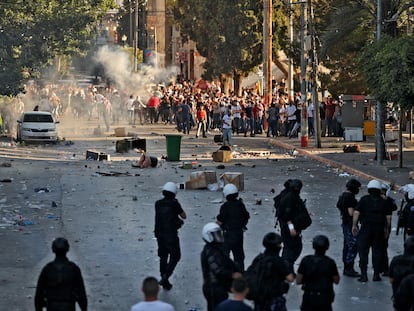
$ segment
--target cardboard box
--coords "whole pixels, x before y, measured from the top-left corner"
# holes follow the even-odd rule
[[[206,189],[210,183],[211,184],[217,183],[217,179],[216,172],[214,171],[195,171],[197,172],[192,172],[190,175],[190,180],[186,182],[186,186],[185,184],[186,189]]]
[[[125,137],[126,135],[126,131],[125,127],[118,127],[120,128],[115,128],[114,131],[115,136],[118,137]]]
[[[223,179],[225,185],[229,183],[233,184],[237,187],[239,191],[243,191],[244,189],[244,174],[240,172],[225,172],[222,176],[221,174],[221,179]]]
[[[230,147],[228,146],[222,146],[221,148],[214,152],[213,153],[212,155],[214,163],[215,162],[230,162],[232,158],[232,152]]]

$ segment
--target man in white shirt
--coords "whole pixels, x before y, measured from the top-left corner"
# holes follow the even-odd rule
[[[314,135],[314,106],[312,101],[309,101],[308,106],[308,112],[307,110],[308,116],[308,133],[309,137],[315,136]]]
[[[231,109],[228,109],[226,114],[224,114],[222,121],[223,140],[223,144],[226,145],[231,146],[232,130],[232,123],[233,119],[231,113]]]
[[[143,280],[142,290],[145,297],[145,301],[142,301],[136,304],[131,307],[131,311],[175,311],[174,307],[167,303],[158,300],[159,285],[157,279],[153,277],[148,277]]]
[[[291,132],[296,122],[296,116],[295,114],[296,110],[296,106],[295,106],[293,101],[289,101],[289,105],[286,107],[287,117],[288,126],[287,129],[287,134],[288,136],[291,135]]]

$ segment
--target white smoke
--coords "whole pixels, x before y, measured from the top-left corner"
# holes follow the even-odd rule
[[[129,93],[134,93],[136,96],[147,91],[149,85],[161,83],[168,84],[175,76],[177,72],[177,68],[173,67],[169,68],[158,68],[154,66],[144,65],[140,66],[140,72],[133,72],[133,64],[130,55],[126,52],[117,47],[114,48],[105,46],[100,48],[96,55],[96,59],[105,69],[105,74],[113,81],[117,88],[127,91]]]

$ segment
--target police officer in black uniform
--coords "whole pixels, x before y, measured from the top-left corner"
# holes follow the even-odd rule
[[[347,190],[343,192],[339,198],[337,203],[337,207],[340,211],[341,216],[342,220],[342,228],[344,240],[343,247],[342,258],[344,265],[343,275],[351,277],[358,277],[361,275],[356,271],[354,269],[354,262],[357,255],[357,241],[356,237],[352,233],[352,219],[355,208],[358,202],[355,197],[359,192],[359,188],[361,187],[361,183],[355,179],[350,179],[346,184],[346,188]]]
[[[319,235],[314,237],[312,244],[315,251],[314,255],[309,255],[304,257],[299,266],[296,278],[296,284],[303,284],[302,288],[304,292],[301,308],[302,311],[331,311],[334,298],[333,284],[339,284],[340,278],[335,261],[326,255],[325,254],[329,247],[329,241],[327,237],[323,235]]]
[[[404,252],[402,255],[398,255],[392,258],[389,269],[389,275],[390,281],[392,285],[393,294],[394,296],[403,278],[409,274],[414,272],[411,269],[411,264],[414,259],[414,236],[409,236],[404,242]]]
[[[48,311],[76,311],[76,301],[82,311],[87,311],[87,298],[83,279],[80,268],[74,263],[68,260],[66,255],[69,250],[69,243],[65,238],[59,237],[54,240],[52,244],[52,250],[56,255],[55,260],[47,264],[42,270],[37,283],[35,298],[35,311],[42,311],[44,307]]]
[[[258,278],[256,283],[260,284],[260,289],[256,289],[257,293],[251,299],[254,301],[255,311],[262,311],[273,310],[282,311],[286,310],[286,299],[284,295],[289,290],[289,284],[285,281],[293,282],[294,278],[293,274],[290,270],[288,263],[280,257],[280,251],[282,247],[282,239],[280,235],[271,231],[264,236],[262,243],[265,248],[264,252],[255,257],[250,267],[247,269],[246,274],[249,274],[250,269],[256,274]],[[258,272],[255,266],[262,264],[260,269],[263,270]]]
[[[164,198],[155,202],[155,228],[154,232],[158,243],[158,255],[160,259],[160,269],[161,279],[159,283],[164,289],[169,290],[173,287],[169,281],[169,277],[172,275],[175,268],[181,257],[180,244],[178,234],[178,229],[183,225],[183,219],[186,219],[186,214],[176,198],[177,188],[174,182],[167,182],[164,186],[162,191]]]
[[[399,286],[394,295],[394,307],[396,311],[410,311],[414,310],[414,297],[413,293],[414,285],[414,273],[407,275],[401,282]],[[412,262],[411,269],[410,271],[414,271],[414,262]]]
[[[383,183],[382,186],[382,195],[383,197],[386,201],[386,213],[392,220],[392,213],[398,209],[395,199],[390,196],[391,188],[391,186],[387,184]],[[388,232],[384,238],[383,257],[383,267],[381,271],[383,272],[383,276],[389,276],[389,266],[388,247],[389,237],[391,230],[391,221],[386,223],[386,229],[385,227],[386,232]]]
[[[408,184],[401,187],[402,192],[404,192],[406,201],[407,201],[406,205],[404,206],[403,213],[403,222],[402,224],[404,228],[404,239],[408,236],[414,235],[414,184]]]
[[[238,198],[238,189],[234,184],[228,183],[223,189],[223,193],[227,201],[221,206],[219,213],[217,216],[217,222],[222,228],[224,232],[224,242],[229,252],[231,251],[233,256],[234,261],[239,272],[244,272],[244,263],[245,255],[243,247],[243,241],[244,239],[243,235],[250,216],[242,200]]]
[[[381,190],[382,184],[377,180],[372,180],[367,184],[368,191],[368,195],[363,196],[358,203],[354,211],[353,220],[352,232],[357,238],[357,243],[360,260],[359,264],[361,271],[361,276],[357,281],[364,282],[368,282],[367,272],[369,249],[372,248],[372,257],[374,272],[373,281],[381,281],[380,275],[383,265],[383,258],[384,238],[389,235],[387,228],[390,228],[391,214],[387,215],[386,201],[381,195]],[[361,224],[360,230],[358,227],[358,220]]]
[[[203,293],[207,301],[208,311],[213,311],[219,303],[227,299],[233,279],[241,276],[241,274],[236,271],[236,267],[233,261],[231,260],[224,244],[223,232],[220,226],[214,222],[205,224],[202,231],[202,238],[206,243],[201,254],[201,264],[203,276]]]
[[[292,179],[289,184],[289,191],[281,197],[278,212],[278,219],[280,224],[282,241],[284,245],[282,253],[282,258],[288,262],[292,272],[294,271],[293,267],[294,263],[300,255],[302,248],[302,234],[299,228],[295,228],[295,218],[298,213],[298,206],[303,203],[300,194],[303,185],[301,181],[297,179]]]

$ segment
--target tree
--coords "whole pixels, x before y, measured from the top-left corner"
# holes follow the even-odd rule
[[[29,78],[38,77],[42,68],[53,63],[55,58],[61,56],[70,56],[85,53],[93,43],[92,39],[97,30],[98,23],[105,12],[116,4],[111,0],[94,0],[90,1],[76,0],[55,0],[21,1],[6,0],[0,3],[0,76],[0,95],[15,95],[22,91],[25,80]]]
[[[385,35],[381,40],[365,47],[360,58],[359,64],[369,86],[373,96],[378,100],[384,103],[390,102],[400,106],[400,111],[410,111],[414,105],[414,38],[410,36],[406,36],[398,38],[393,38]],[[402,138],[401,113],[400,117],[399,152],[399,157],[400,161],[399,166],[402,167]]]
[[[360,66],[370,88],[372,94],[375,98],[384,102],[390,102],[397,103],[405,109],[411,109],[414,104],[412,100],[414,93],[414,38],[409,36],[397,38],[392,38],[385,36],[379,41],[365,47],[359,61]]]
[[[338,0],[328,1],[317,1],[315,13],[318,17],[317,29],[319,30],[321,45],[320,54],[323,65],[330,70],[330,74],[321,74],[321,80],[325,88],[335,95],[344,94],[367,94],[367,84],[363,77],[357,61],[360,53],[365,46],[375,40],[377,0]],[[386,35],[393,37],[399,36],[406,26],[408,21],[406,12],[409,8],[414,6],[414,2],[406,0],[382,0],[382,27],[381,32]]]
[[[198,0],[178,0],[171,1],[175,21],[180,27],[181,33],[185,40],[190,39],[195,42],[198,52],[207,59],[204,65],[206,79],[230,77],[235,79],[235,86],[241,85],[241,80],[253,69],[262,63],[263,37],[263,2],[258,0],[214,0],[210,1]],[[273,26],[276,32],[274,38],[274,48],[279,49],[279,37],[286,36],[286,32],[279,32],[282,28],[286,28],[286,19],[279,17],[285,13],[281,10],[283,7],[280,1],[275,1],[275,5]]]

